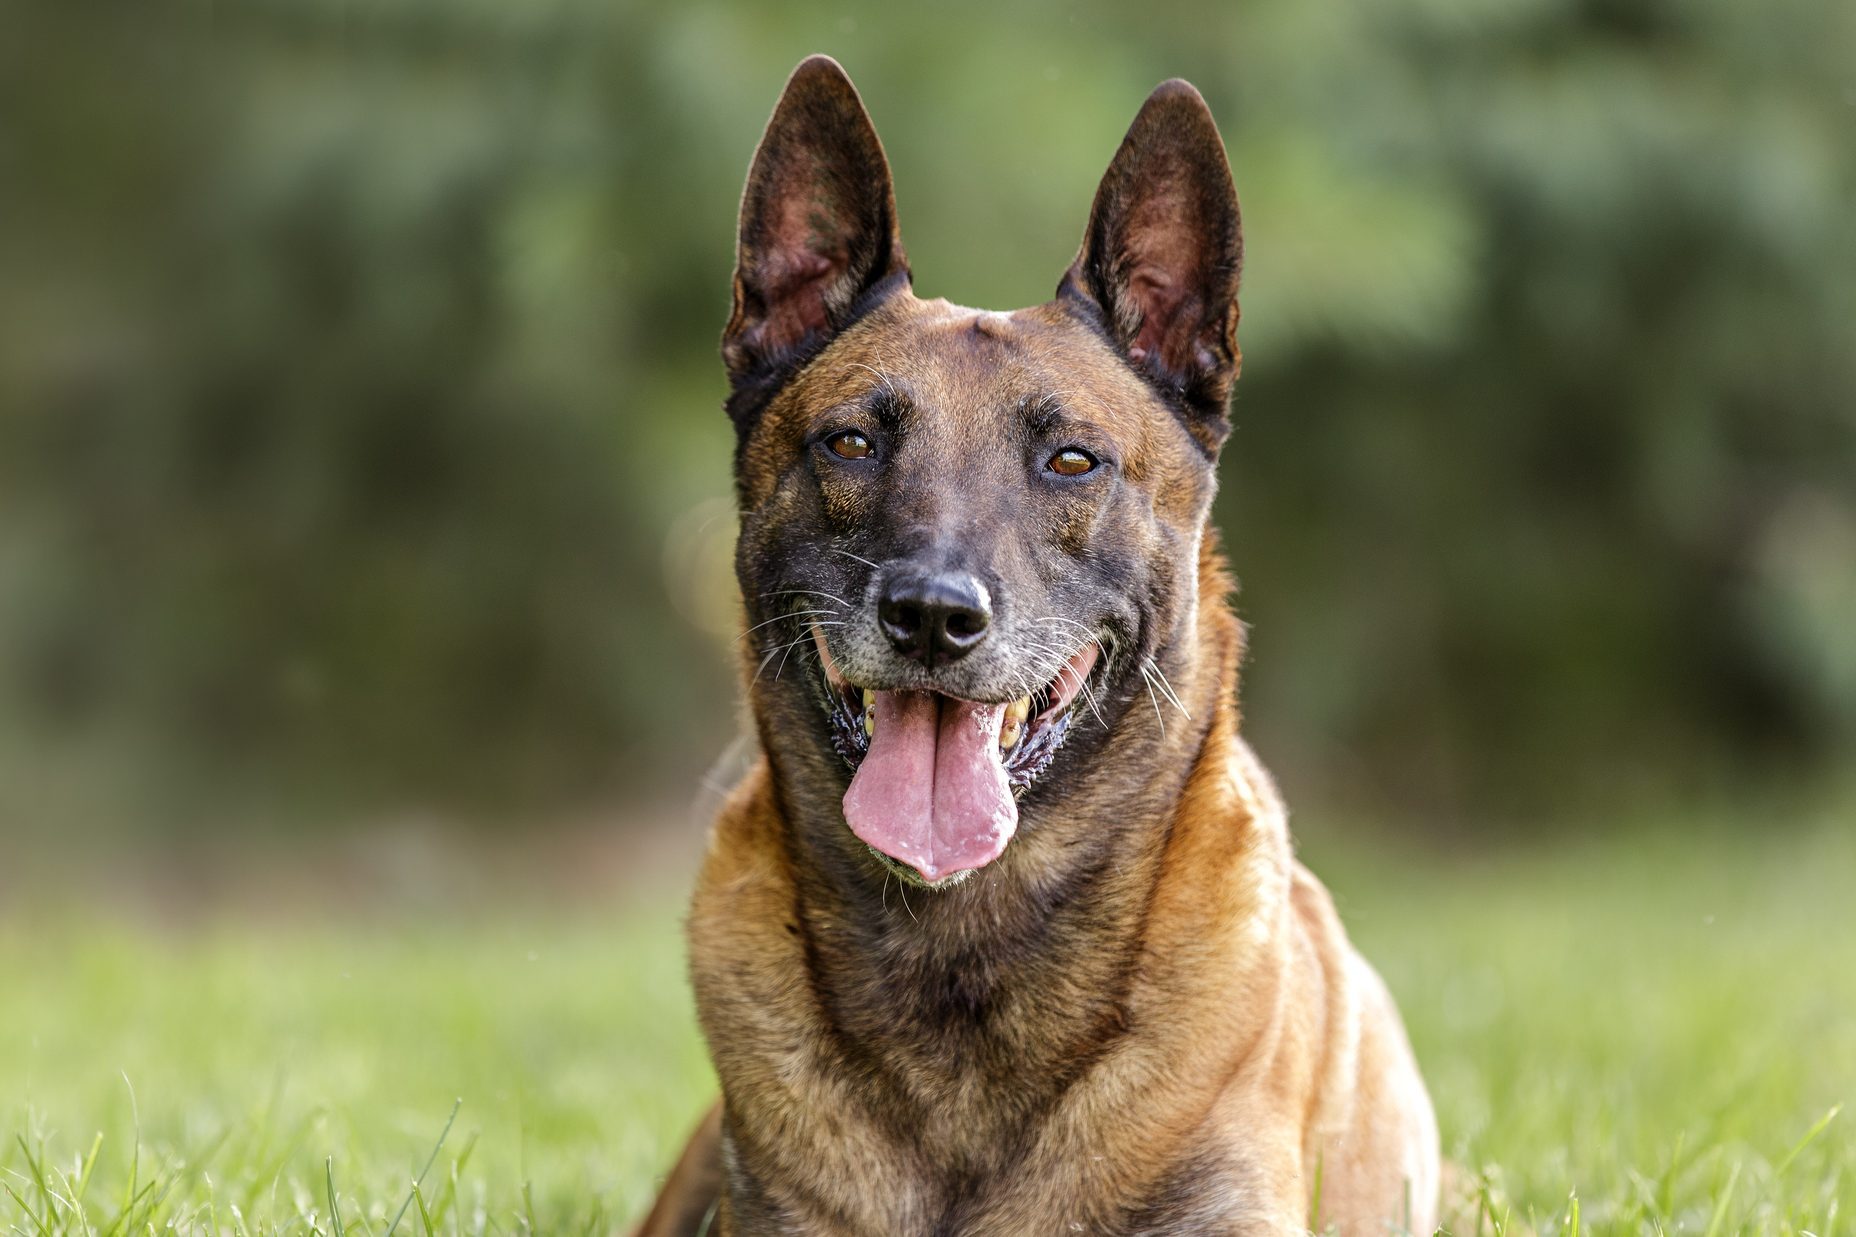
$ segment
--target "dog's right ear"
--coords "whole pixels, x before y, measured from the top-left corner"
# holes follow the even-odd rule
[[[735,393],[728,405],[739,426],[787,375],[845,325],[868,291],[887,280],[904,286],[910,277],[897,226],[891,175],[878,137],[850,79],[832,57],[815,54],[799,64],[789,79],[754,157],[741,206],[732,316],[723,335],[723,358]]]
[[[1098,306],[1103,324],[1130,365],[1175,401],[1186,427],[1207,455],[1215,455],[1229,430],[1227,402],[1242,359],[1237,340],[1239,282],[1243,249],[1239,206],[1221,138],[1206,102],[1191,84],[1177,79],[1160,84],[1141,108],[1099,186],[1081,250],[1059,288],[1059,295],[1080,295]]]

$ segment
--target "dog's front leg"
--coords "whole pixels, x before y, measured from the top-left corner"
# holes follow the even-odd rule
[[[722,1188],[721,1143],[721,1106],[719,1102],[705,1117],[691,1137],[650,1212],[636,1232],[634,1237],[725,1237],[726,1229],[715,1224]]]

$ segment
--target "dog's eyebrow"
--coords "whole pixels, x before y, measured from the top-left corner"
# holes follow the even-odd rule
[[[913,407],[913,402],[907,389],[893,380],[887,375],[882,375],[882,384],[868,393],[861,401],[884,428],[893,430],[902,422]]]
[[[1067,410],[1060,399],[1051,392],[1027,396],[1020,401],[1019,410],[1028,428],[1035,434],[1046,434],[1068,423],[1070,419]]]
[[[884,394],[897,399],[906,399],[905,384],[901,384],[889,373],[875,365],[859,361],[851,361],[852,367],[864,371],[873,377],[878,383],[876,394]]]
[[[883,384],[836,403],[820,415],[830,418],[858,412],[871,416],[885,429],[894,430],[907,418],[914,405],[909,393],[903,384],[893,381],[886,375],[880,375]]]

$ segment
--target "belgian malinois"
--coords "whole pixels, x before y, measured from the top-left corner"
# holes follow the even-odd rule
[[[1010,313],[979,312],[913,295],[884,152],[854,87],[834,60],[814,56],[792,74],[755,156],[742,203],[733,307],[723,341],[734,426],[747,689],[760,752],[715,823],[689,920],[692,982],[723,1097],[674,1169],[643,1234],[1045,1235],[1432,1232],[1440,1174],[1434,1116],[1392,999],[1348,941],[1322,885],[1296,862],[1273,784],[1240,736],[1237,684],[1244,639],[1209,515],[1238,356],[1239,209],[1220,136],[1198,91],[1170,80],[1148,98],[1100,182],[1079,253],[1048,303]]]

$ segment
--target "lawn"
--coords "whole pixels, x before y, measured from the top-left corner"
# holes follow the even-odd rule
[[[612,1233],[637,1213],[714,1086],[693,1028],[676,925],[681,893],[666,887],[642,901],[448,905],[442,910],[203,915],[176,926],[94,905],[0,912],[0,1225],[8,1233]],[[1845,816],[1817,821],[1605,831],[1495,855],[1311,832],[1304,853],[1333,887],[1354,936],[1397,993],[1438,1104],[1446,1151],[1471,1170],[1492,1211],[1456,1230],[1568,1232],[1849,1233],[1856,1196],[1856,1110],[1823,1119],[1856,1097],[1856,834]]]

